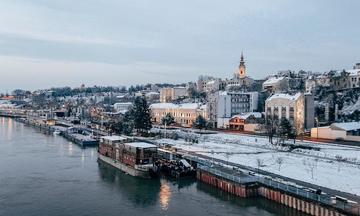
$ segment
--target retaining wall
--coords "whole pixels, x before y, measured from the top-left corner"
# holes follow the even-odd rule
[[[310,200],[308,200],[285,193],[285,192],[266,187],[260,184],[241,184],[222,178],[210,173],[203,170],[197,169],[197,179],[220,189],[240,197],[250,197],[261,196],[268,199],[305,213],[315,216],[345,216],[350,214],[343,213],[329,206],[325,206]]]

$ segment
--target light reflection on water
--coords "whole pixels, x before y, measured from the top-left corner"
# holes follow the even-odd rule
[[[141,215],[166,215],[183,216],[187,215],[208,216],[222,215],[237,216],[273,216],[278,215],[285,216],[298,216],[303,215],[292,210],[263,199],[240,199],[230,195],[204,184],[197,182],[193,179],[176,181],[165,179],[140,179],[127,175],[112,167],[97,161],[97,148],[87,148],[83,149],[59,136],[47,135],[10,119],[0,118],[0,215],[10,215],[33,216],[43,215],[56,216],[67,216],[104,215],[108,216],[129,215],[137,216]]]
[[[170,201],[171,195],[171,189],[167,182],[165,181],[160,182],[162,183],[160,188],[159,197],[160,205],[163,210],[167,210]]]

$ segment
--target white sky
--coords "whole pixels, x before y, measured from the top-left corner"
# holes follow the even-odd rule
[[[220,1],[194,0],[176,1],[158,0],[154,1],[144,0],[133,1],[124,0],[0,0],[0,92],[10,91],[16,88],[31,89],[46,88],[54,86],[80,86],[83,82],[87,85],[126,85],[153,82],[184,82],[196,80],[199,75],[206,74],[224,78],[231,77],[238,64],[241,51],[244,52],[249,77],[260,78],[283,69],[297,70],[302,69],[322,72],[332,69],[351,68],[356,62],[360,62],[360,44],[359,13],[360,1],[354,0],[343,1],[337,0],[329,1],[323,0],[313,1],[279,0],[271,1],[265,0],[246,1],[234,0]]]

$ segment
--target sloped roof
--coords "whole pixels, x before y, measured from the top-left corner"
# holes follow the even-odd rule
[[[268,98],[267,100],[278,99],[285,99],[294,100],[298,99],[301,95],[300,91],[299,93],[297,93],[294,95],[287,94],[281,93],[275,94]]]
[[[333,129],[342,130],[346,131],[359,130],[360,128],[360,122],[345,122],[343,123],[335,123],[331,124],[330,128],[331,127]]]
[[[278,83],[278,82],[283,80],[284,79],[286,78],[284,77],[271,77],[267,79],[263,84],[264,85],[272,85]]]
[[[246,113],[232,116],[231,119],[236,118],[244,119],[248,119],[250,116],[254,116],[256,118],[261,118],[261,116],[262,116],[260,112],[248,112],[250,113]]]

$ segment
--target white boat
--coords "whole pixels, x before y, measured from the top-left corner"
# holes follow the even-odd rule
[[[60,130],[56,130],[52,133],[55,135],[60,135],[61,131]]]

